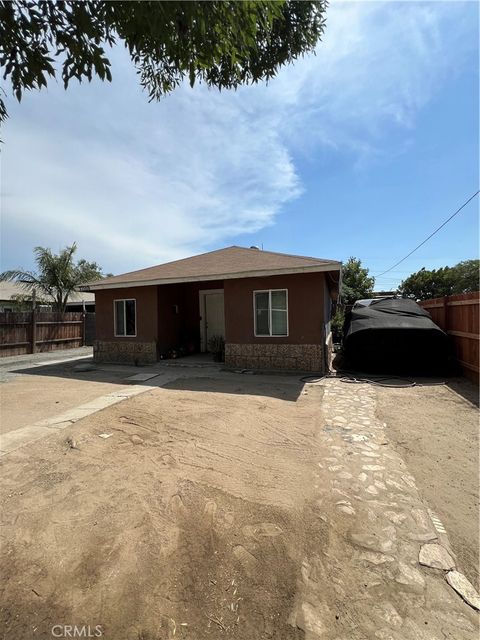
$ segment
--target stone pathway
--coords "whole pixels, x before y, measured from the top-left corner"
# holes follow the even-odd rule
[[[304,630],[306,639],[367,640],[374,638],[382,640],[473,640],[478,638],[478,616],[472,607],[478,606],[478,596],[459,578],[445,532],[441,524],[435,526],[427,508],[420,498],[415,482],[401,458],[389,444],[386,426],[375,419],[376,392],[373,386],[348,384],[333,378],[320,383],[325,386],[323,406],[325,428],[319,436],[328,443],[329,455],[318,463],[317,497],[316,512],[329,532],[327,549],[313,551],[304,559],[298,600],[290,622]],[[462,595],[471,607],[453,590],[458,588]]]

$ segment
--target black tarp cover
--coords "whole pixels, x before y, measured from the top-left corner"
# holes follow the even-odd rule
[[[384,372],[441,374],[445,372],[448,356],[448,337],[433,321],[429,313],[412,300],[398,298],[374,300],[369,306],[361,306],[353,309],[347,316],[344,327],[344,353],[348,364],[362,370]]]

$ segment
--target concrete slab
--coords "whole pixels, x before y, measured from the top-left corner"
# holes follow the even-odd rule
[[[136,381],[140,382],[143,381],[147,381],[159,375],[161,375],[157,372],[153,373],[142,373],[136,374],[127,378],[126,379],[126,380],[131,381]]]
[[[124,399],[120,396],[102,396],[98,398],[87,403],[83,404],[78,408],[81,410],[90,410],[93,412],[101,410],[117,403]]]
[[[0,455],[4,455],[29,443],[52,434],[52,432],[70,427],[75,423],[84,418],[110,406],[112,406],[127,399],[157,388],[159,386],[134,385],[97,398],[83,405],[76,407],[58,415],[42,420],[30,425],[9,432],[0,436]]]
[[[110,393],[107,397],[122,398],[128,398],[159,387],[155,386],[135,385],[124,389]]]
[[[64,363],[78,360],[91,359],[93,355],[87,355],[73,356],[57,359],[53,359],[40,361],[32,363],[31,367],[39,367]]]
[[[2,406],[0,432],[4,433],[37,423],[42,420],[48,420],[65,412],[88,403],[112,392],[126,387],[126,383],[120,378],[116,381],[101,374],[83,379],[83,373],[77,377],[69,372],[52,368],[47,373],[33,374],[34,369],[28,368],[29,374],[16,375],[5,383],[1,383],[1,400]]]
[[[59,423],[67,421],[75,422],[89,415],[95,411],[95,409],[87,408],[78,407],[71,409],[62,414],[53,417],[42,422],[46,426],[50,426]]]
[[[75,424],[71,421],[64,421],[62,422],[45,425],[44,428],[49,429],[54,429],[59,430],[64,429]]]
[[[32,425],[18,430],[12,431],[2,435],[0,438],[0,447],[2,451],[7,453],[27,444],[31,443],[48,435],[48,431],[43,427],[35,425]]]
[[[5,357],[0,359],[0,369],[7,368],[28,368],[31,366],[42,366],[78,360],[83,360],[89,358],[93,358],[93,347],[81,347],[75,349],[57,350],[57,351],[10,356]]]

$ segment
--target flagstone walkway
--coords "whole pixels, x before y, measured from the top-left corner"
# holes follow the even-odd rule
[[[328,445],[330,456],[318,461],[318,517],[331,528],[328,548],[304,559],[296,606],[290,622],[304,630],[307,639],[368,640],[375,638],[382,640],[473,640],[478,638],[478,598],[455,569],[455,562],[444,527],[422,501],[413,478],[401,458],[388,442],[388,426],[376,419],[376,390],[373,386],[350,384],[331,379],[320,382],[326,388],[323,400],[324,430],[319,436]],[[461,582],[460,595],[450,586]]]

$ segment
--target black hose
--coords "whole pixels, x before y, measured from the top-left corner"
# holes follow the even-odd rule
[[[340,370],[335,374],[331,373],[320,376],[304,376],[299,381],[313,384],[320,381],[325,378],[335,378],[344,383],[355,384],[370,384],[387,388],[406,388],[432,386],[445,386],[446,382],[419,383],[409,378],[397,376],[373,377],[357,377],[355,372]],[[403,384],[388,384],[384,382],[388,380],[400,380]]]

